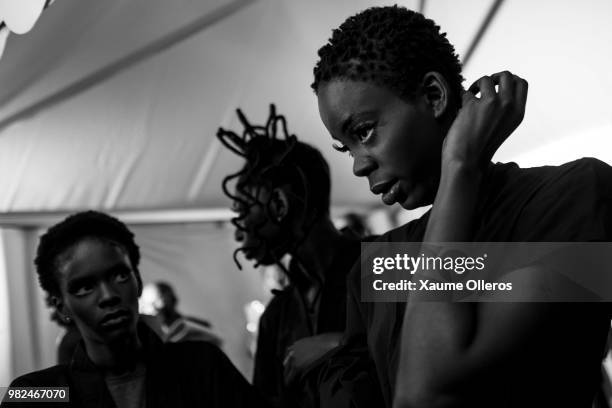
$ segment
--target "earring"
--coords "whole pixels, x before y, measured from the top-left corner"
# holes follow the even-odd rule
[[[73,321],[72,320],[69,316],[65,316],[64,319],[65,323],[69,324]]]

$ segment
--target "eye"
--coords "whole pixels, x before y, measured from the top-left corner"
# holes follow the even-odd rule
[[[125,282],[129,280],[131,271],[123,270],[115,273],[115,280],[120,283],[123,282]]]
[[[71,291],[74,295],[78,297],[82,297],[87,295],[93,292],[93,285],[88,283],[84,283],[77,286],[73,289]]]
[[[337,151],[343,153],[347,152],[349,156],[349,157],[353,157],[353,156],[348,147],[345,145],[341,143],[340,144],[334,143],[333,142],[332,147]]]
[[[362,143],[367,143],[375,133],[376,123],[368,123],[359,126],[354,129],[352,133],[353,133],[354,137]]]

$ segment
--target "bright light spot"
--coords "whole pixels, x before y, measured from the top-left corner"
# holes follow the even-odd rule
[[[38,19],[43,9],[46,0],[0,0],[0,20],[4,21],[9,29],[16,34],[24,34],[31,30]]]

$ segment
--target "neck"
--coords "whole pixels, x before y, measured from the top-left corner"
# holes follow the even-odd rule
[[[312,286],[325,282],[325,274],[329,267],[333,261],[337,246],[346,239],[334,226],[329,218],[326,217],[315,222],[308,232],[303,242],[293,255],[300,262],[300,266],[304,269]]]
[[[142,345],[136,331],[111,343],[98,342],[84,337],[83,339],[85,344],[86,352],[91,361],[98,367],[106,371],[113,373],[120,373],[133,370],[138,362],[141,358]]]

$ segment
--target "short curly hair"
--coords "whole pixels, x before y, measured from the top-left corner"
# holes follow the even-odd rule
[[[327,44],[318,50],[319,60],[314,69],[314,81],[311,86],[316,94],[321,83],[336,79],[344,79],[369,82],[388,88],[404,100],[412,100],[420,82],[426,73],[431,71],[440,72],[448,82],[457,103],[461,100],[462,86],[461,64],[453,46],[446,38],[446,33],[440,33],[440,27],[433,21],[414,11],[396,5],[387,7],[371,7],[347,19],[339,28],[334,30]]]
[[[65,251],[82,240],[88,238],[103,239],[120,245],[126,252],[135,271],[138,280],[141,280],[138,268],[140,260],[140,250],[134,239],[134,235],[127,226],[116,218],[104,213],[93,211],[87,211],[71,215],[59,223],[51,227],[40,239],[35,260],[35,265],[40,285],[48,294],[57,295],[61,293],[56,277],[59,258]]]

